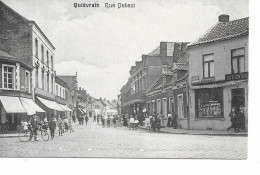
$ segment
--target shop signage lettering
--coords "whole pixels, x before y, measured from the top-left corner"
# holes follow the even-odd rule
[[[229,74],[225,75],[225,79],[226,81],[239,80],[248,79],[248,72],[244,72],[244,73],[233,74]]]

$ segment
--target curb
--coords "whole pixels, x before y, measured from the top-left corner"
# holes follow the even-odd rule
[[[248,137],[248,134],[221,134],[215,133],[217,134],[211,133],[194,133],[188,132],[178,133],[174,133],[160,130],[159,132],[163,133],[174,134],[179,134],[194,135],[202,135],[217,136],[239,136]],[[141,129],[146,130],[146,128],[142,128],[140,127],[137,129]]]

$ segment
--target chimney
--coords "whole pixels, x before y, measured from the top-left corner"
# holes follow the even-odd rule
[[[160,42],[160,54],[162,57],[166,57],[167,55],[167,42]]]
[[[219,22],[229,22],[229,15],[223,14],[219,16]]]

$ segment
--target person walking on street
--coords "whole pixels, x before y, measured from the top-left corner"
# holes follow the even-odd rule
[[[240,118],[241,116],[239,107],[236,107],[235,112],[235,119],[234,117],[235,129],[234,127],[235,133],[241,132],[240,131],[241,124],[240,120],[241,122]]]
[[[103,116],[101,114],[101,119],[103,129],[105,126],[105,120]]]
[[[58,124],[59,132],[59,136],[62,136],[63,131],[62,133],[63,126],[63,122],[61,118],[59,116],[58,118]]]
[[[155,116],[152,116],[151,121],[151,127],[154,132],[156,129],[156,120]]]
[[[161,116],[158,116],[156,120],[156,127],[158,131],[160,131],[161,125],[161,120],[162,122]]]
[[[177,122],[177,115],[174,111],[172,117],[172,123],[173,129],[176,129],[178,125]]]
[[[87,126],[87,124],[89,119],[86,113],[85,118],[85,122]],[[83,123],[82,122],[82,124],[83,124]]]
[[[170,113],[168,114],[167,127],[171,127],[172,125],[172,114]]]
[[[114,129],[116,127],[117,117],[115,115],[113,119]]]
[[[107,127],[110,127],[110,116],[108,116],[107,121]]]
[[[123,126],[128,127],[128,125],[127,120],[125,115],[123,115]]]
[[[232,128],[236,129],[234,128],[236,128],[235,125],[235,117],[236,119],[235,114],[236,116],[235,111],[235,107],[232,107],[231,112],[229,114],[230,119],[231,123],[230,127],[227,128],[227,132],[228,131]]]
[[[93,120],[93,122],[96,122],[96,115],[94,115]]]
[[[68,121],[69,129],[70,133],[73,132],[74,132],[74,130],[72,124],[72,119],[70,117]]]
[[[53,117],[49,124],[50,131],[51,135],[51,139],[54,139],[56,127],[56,121],[55,117]]]
[[[240,106],[240,110],[238,115],[240,115],[238,117],[240,121],[240,127],[241,131],[245,132],[245,118],[244,107],[242,106]]]
[[[30,137],[30,142],[32,139],[32,137],[34,137],[34,141],[37,141],[37,132],[39,123],[36,115],[34,115],[33,118],[30,119],[29,123]]]
[[[97,124],[99,124],[99,121],[100,117],[101,116],[97,115]]]
[[[72,116],[73,123],[77,122],[76,121],[76,118],[74,114]]]

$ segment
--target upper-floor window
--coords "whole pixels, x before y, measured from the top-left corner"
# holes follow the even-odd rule
[[[3,82],[3,88],[8,89],[14,89],[15,85],[15,71],[14,73],[15,68],[14,66],[8,65],[3,65],[3,72],[2,76]]]
[[[52,70],[54,66],[53,65],[53,56],[51,56],[51,68]]]
[[[26,71],[25,74],[25,90],[26,92],[30,92],[30,72]]]
[[[214,55],[212,54],[208,54],[210,55],[204,55],[203,58],[203,77],[206,78],[210,78],[214,77]]]
[[[240,73],[245,72],[245,52],[244,48],[239,48],[241,49],[236,49],[231,51],[231,60],[232,74]]]
[[[47,84],[46,85],[48,93],[49,91],[49,74],[47,74]]]
[[[49,52],[47,50],[46,54],[47,58],[47,65],[49,68]]]
[[[38,41],[36,37],[35,40],[35,56],[38,57]]]
[[[36,67],[35,72],[35,84],[37,88],[39,87],[38,82],[39,82],[38,79],[38,69],[40,68]]]
[[[44,70],[42,70],[42,89],[44,90],[45,79],[44,78]]]
[[[44,48],[42,44],[41,47],[41,53],[42,59],[41,57],[43,63],[44,61]]]
[[[56,94],[58,97],[58,85],[56,85]]]

